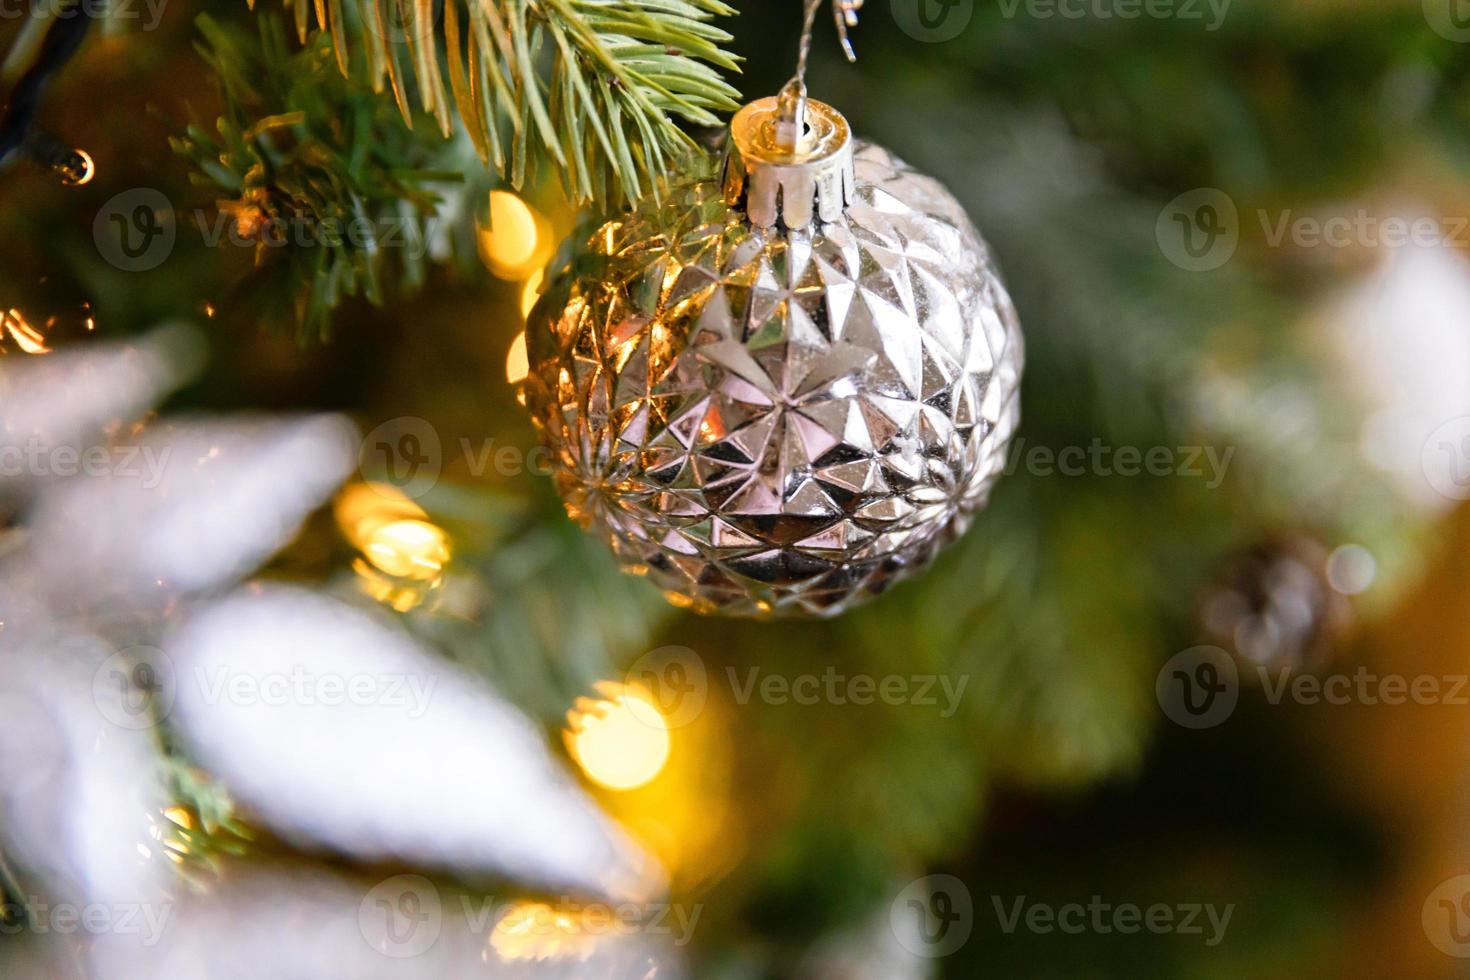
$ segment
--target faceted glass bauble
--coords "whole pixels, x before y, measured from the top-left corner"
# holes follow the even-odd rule
[[[979,236],[952,195],[879,147],[859,145],[855,159],[856,195],[842,219],[805,230],[757,229],[723,200],[720,181],[708,176],[674,186],[630,215],[604,225],[534,311],[526,333],[530,366],[523,395],[553,456],[557,483],[571,516],[603,535],[628,570],[649,576],[674,603],[702,612],[743,615],[836,614],[917,569],[962,530],[1004,468],[1005,450],[1017,423],[1023,344],[1014,308]]]

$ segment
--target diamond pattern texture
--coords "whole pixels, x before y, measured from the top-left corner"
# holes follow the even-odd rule
[[[842,220],[811,231],[760,231],[724,203],[717,179],[695,179],[596,231],[589,247],[542,299],[527,328],[530,369],[522,394],[553,456],[557,483],[570,516],[604,536],[627,570],[650,577],[675,604],[701,612],[737,615],[836,614],[916,570],[963,530],[1004,468],[1005,450],[1018,422],[1023,343],[1014,308],[979,236],[951,194],[877,146],[859,144],[855,160],[857,197]]]

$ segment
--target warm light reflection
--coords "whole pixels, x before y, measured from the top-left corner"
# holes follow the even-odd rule
[[[391,484],[375,482],[359,482],[347,486],[339,494],[334,504],[334,515],[345,536],[357,547],[363,548],[374,530],[383,523],[406,519],[423,519],[426,515],[422,508]]]
[[[568,715],[568,727],[564,734],[569,751],[590,780],[610,789],[629,790],[649,783],[662,771],[669,757],[671,741],[667,721],[649,696],[638,687],[610,682],[601,682],[594,686],[600,698],[579,698]]]
[[[538,268],[527,279],[522,289],[521,308],[523,318],[528,318],[540,297],[541,288],[544,278],[544,270]]]
[[[7,335],[21,352],[28,354],[43,354],[51,352],[51,348],[46,346],[44,336],[41,331],[34,327],[18,309],[12,308],[0,316],[0,322],[4,329],[0,341]]]
[[[166,819],[160,820],[148,814],[150,838],[161,846],[157,853],[177,865],[183,865],[193,852],[191,845],[193,840],[193,819],[187,810],[176,806],[165,809],[161,815]],[[140,856],[151,858],[154,851],[145,845],[138,845]]]
[[[503,279],[514,280],[526,277],[545,261],[549,251],[549,225],[533,208],[513,193],[497,189],[489,193],[489,226],[478,231],[478,243],[482,259],[493,274]]]
[[[601,238],[599,245],[601,254],[612,255],[616,251],[617,239],[617,233],[622,229],[622,221],[609,221],[603,225],[599,231]]]
[[[513,340],[508,351],[506,359],[506,373],[508,382],[513,385],[520,383],[529,374],[529,366],[526,335],[522,331]]]
[[[389,575],[424,582],[437,580],[441,576],[450,556],[450,547],[446,533],[435,525],[421,520],[400,520],[378,526],[366,543],[365,556],[380,570]]]
[[[335,518],[347,539],[363,554],[352,565],[366,594],[402,613],[418,606],[432,591],[442,585],[445,570],[452,556],[452,545],[447,532],[427,520],[426,512],[392,485],[377,483],[358,483],[345,488],[334,505]]]
[[[72,150],[64,162],[56,168],[62,175],[63,183],[67,186],[83,186],[92,182],[96,172],[95,161],[87,151],[79,148]]]
[[[521,902],[509,910],[495,925],[489,940],[491,947],[504,962],[557,959],[586,960],[591,954],[598,938],[598,930],[587,928],[585,911],[567,907],[557,908],[538,902]],[[607,913],[599,908],[598,912],[604,920]]]
[[[671,743],[668,758],[657,778],[633,790],[601,794],[601,805],[668,870],[674,890],[685,893],[699,892],[728,874],[744,857],[748,832],[732,794],[735,747],[730,717],[718,698],[710,697],[702,703],[691,719],[680,713],[679,706],[688,706],[682,696],[669,703],[654,695],[674,692],[680,682],[669,676],[669,664],[649,672],[639,668],[629,676],[637,681],[653,677],[659,686],[637,688],[664,706],[664,718],[677,738]],[[778,780],[765,802],[778,811],[790,802],[790,787]]]

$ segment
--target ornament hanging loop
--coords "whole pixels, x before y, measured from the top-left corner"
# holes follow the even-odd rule
[[[824,0],[805,0],[803,22],[799,45],[796,72],[792,78],[781,90],[778,97],[779,114],[776,131],[776,145],[789,154],[800,152],[809,134],[805,77],[811,44],[816,12]],[[850,63],[857,59],[848,34],[848,28],[857,25],[857,13],[864,0],[831,0],[834,18],[841,46]]]
[[[846,118],[830,106],[807,98],[805,75],[816,11],[824,0],[804,0],[804,16],[796,72],[776,97],[762,98],[746,105],[732,118],[722,181],[725,200],[730,206],[740,209],[756,227],[803,230],[818,222],[838,221],[855,194],[852,137]],[[862,0],[831,0],[844,51],[851,60],[855,57],[847,36],[847,27],[854,25]]]

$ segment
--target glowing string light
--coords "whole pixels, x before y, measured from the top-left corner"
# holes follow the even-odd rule
[[[610,789],[629,790],[647,784],[659,775],[669,758],[671,742],[667,721],[648,694],[635,686],[600,681],[594,688],[600,698],[579,698],[568,715],[565,737],[569,751],[590,780]]]
[[[443,583],[445,572],[453,554],[449,534],[428,520],[426,512],[396,488],[388,484],[360,483],[347,487],[339,496],[333,511],[346,538],[362,553],[352,564],[362,587],[370,596],[399,612],[411,611]]]

